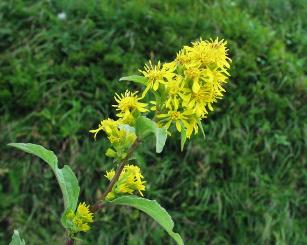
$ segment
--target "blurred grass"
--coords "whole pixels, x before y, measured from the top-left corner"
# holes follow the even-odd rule
[[[62,206],[61,194],[49,169],[42,166],[37,159],[8,148],[6,144],[10,142],[31,142],[41,144],[57,152],[61,164],[69,164],[77,173],[81,186],[81,199],[93,202],[106,183],[103,173],[113,165],[103,154],[106,146],[102,139],[94,142],[87,131],[96,126],[100,119],[113,115],[112,104],[114,91],[123,91],[134,84],[118,83],[118,77],[133,74],[149,59],[171,60],[182,46],[199,37],[207,38],[219,36],[229,41],[230,54],[233,61],[230,80],[225,98],[205,122],[206,140],[199,136],[190,141],[184,152],[180,152],[178,140],[170,139],[164,152],[160,155],[152,154],[150,150],[144,150],[139,157],[148,185],[147,197],[157,200],[170,211],[175,221],[177,231],[181,233],[188,244],[307,244],[307,203],[306,124],[307,108],[306,55],[307,51],[306,18],[306,6],[303,0],[215,1],[186,0],[120,1],[91,0],[85,1],[56,1],[13,0],[0,2],[0,128],[1,132],[0,151],[0,244],[7,244],[14,228],[18,228],[28,244],[63,244],[64,235],[59,222]],[[92,231],[82,236],[85,241],[81,244],[172,244],[164,232],[150,219],[138,212],[127,208],[112,208],[96,217],[96,223]],[[66,19],[62,20],[57,16],[61,13],[66,13]]]

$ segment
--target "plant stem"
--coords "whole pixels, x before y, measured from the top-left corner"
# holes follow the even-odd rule
[[[112,191],[113,187],[119,178],[122,171],[123,171],[124,167],[128,162],[130,158],[134,152],[137,148],[140,142],[141,141],[137,139],[133,144],[128,151],[127,156],[123,159],[118,167],[114,176],[107,187],[106,191],[104,192],[100,201],[95,204],[91,207],[91,212],[95,213],[101,209],[102,209],[104,200],[108,194],[108,193]],[[66,241],[66,245],[72,245],[74,244],[74,240],[70,238],[70,239]]]
[[[114,176],[107,187],[106,191],[104,192],[100,201],[95,204],[91,207],[91,212],[95,213],[96,212],[100,210],[103,206],[103,202],[108,194],[108,193],[112,191],[113,187],[118,180],[125,166],[128,162],[130,158],[139,145],[140,141],[137,139],[130,148],[128,152],[126,157],[122,160],[116,171]]]
[[[73,245],[74,244],[74,240],[73,239],[69,239],[68,241],[67,239],[66,245]]]

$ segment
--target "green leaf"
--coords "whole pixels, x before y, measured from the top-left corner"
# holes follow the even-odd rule
[[[156,128],[155,122],[154,122],[148,118],[144,117],[145,116],[141,116],[136,119],[135,127],[136,131],[136,135],[140,138],[144,138],[151,134],[155,132]]]
[[[159,128],[157,127],[155,132],[156,140],[156,151],[157,153],[161,153],[162,152],[166,142],[167,136],[167,129],[165,128]]]
[[[26,244],[24,240],[22,239],[21,238],[19,234],[18,230],[14,230],[14,231],[11,242],[10,241],[9,245],[24,245]]]
[[[135,128],[130,126],[130,125],[125,124],[121,124],[120,126],[119,124],[119,128],[124,130],[128,132],[135,133]]]
[[[64,165],[63,169],[58,168],[58,161],[56,155],[52,152],[39,145],[28,143],[12,143],[7,145],[17,148],[26,152],[34,155],[40,158],[46,162],[50,166],[54,173],[60,186],[61,190],[63,194],[65,210],[72,209],[70,210],[75,210],[77,205],[80,189],[77,178],[76,177],[72,170],[68,165]]]
[[[200,128],[204,138],[205,140],[205,133],[203,128],[202,123],[200,119],[198,119],[197,123]]]
[[[117,205],[125,205],[133,207],[138,209],[142,211],[151,217],[163,227],[167,232],[179,245],[183,245],[184,243],[181,237],[178,233],[173,233],[174,224],[173,220],[165,209],[159,205],[157,201],[153,200],[149,200],[147,199],[134,196],[123,196],[118,198],[108,203],[111,203]]]
[[[130,81],[145,85],[147,84],[148,79],[146,77],[137,75],[132,75],[130,76],[122,77],[118,80],[121,81]]]
[[[167,137],[167,129],[165,128],[159,128],[155,122],[143,116],[139,116],[141,117],[138,117],[135,124],[136,134],[140,139],[144,139],[145,138],[149,135],[154,134],[156,139],[156,151],[157,153],[161,153],[164,147]]]
[[[186,129],[183,127],[182,126],[181,133],[181,151],[183,151],[184,146],[187,139],[186,134]]]

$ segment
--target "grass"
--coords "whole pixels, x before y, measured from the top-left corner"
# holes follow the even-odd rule
[[[183,0],[165,1],[105,1],[101,0],[77,1],[32,1],[12,0],[0,2],[0,128],[1,132],[0,149],[0,244],[7,244],[14,229],[18,228],[28,244],[63,244],[64,236],[59,221],[62,209],[61,194],[49,169],[42,166],[37,159],[8,148],[6,144],[10,142],[31,142],[41,144],[57,153],[61,164],[69,164],[77,174],[81,187],[81,199],[93,203],[103,190],[106,183],[103,173],[113,165],[103,154],[106,146],[102,139],[94,142],[87,130],[97,126],[100,119],[115,115],[111,106],[114,91],[124,91],[130,84],[117,82],[119,77],[134,74],[149,59],[170,60],[181,47],[200,37],[206,38],[218,36],[228,40],[231,57],[233,61],[230,82],[227,87],[227,94],[216,110],[204,122],[206,141],[200,136],[193,139],[188,143],[184,152],[180,152],[180,143],[174,138],[169,140],[163,154],[157,155],[146,148],[138,157],[148,183],[146,197],[158,200],[171,214],[176,222],[175,230],[181,233],[187,244],[279,244],[306,244],[307,203],[306,124],[307,108],[306,59],[307,35],[303,32],[306,25],[306,12],[303,0],[245,1],[187,1]],[[135,210],[117,207],[103,212],[95,218],[96,223],[92,231],[82,236],[83,244],[171,244],[170,239],[155,222]],[[58,19],[58,14],[63,12],[67,15],[65,20]]]

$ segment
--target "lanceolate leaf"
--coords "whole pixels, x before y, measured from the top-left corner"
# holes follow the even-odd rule
[[[11,242],[10,241],[9,245],[24,245],[26,244],[24,240],[22,239],[21,238],[19,234],[18,230],[14,230],[14,231]]]
[[[164,147],[167,137],[167,129],[165,128],[159,128],[155,122],[145,117],[141,116],[137,118],[135,127],[137,136],[141,139],[143,139],[149,135],[153,133],[156,139],[156,151],[157,153],[161,153]]]
[[[178,245],[183,245],[184,243],[181,237],[178,233],[173,233],[174,223],[172,219],[165,209],[158,204],[155,200],[149,200],[147,199],[134,196],[123,196],[118,198],[108,203],[111,203],[117,205],[124,205],[133,207],[138,209],[142,211],[151,217],[164,228],[171,237],[176,241]]]
[[[64,200],[65,210],[72,209],[70,210],[75,210],[77,205],[80,189],[77,178],[71,169],[68,165],[64,165],[63,169],[58,168],[58,161],[56,155],[52,152],[39,145],[28,143],[12,143],[8,146],[12,146],[31,154],[35,155],[43,160],[50,166],[54,173],[60,186],[63,196]]]
[[[166,142],[167,136],[167,129],[165,128],[160,128],[156,127],[155,133],[156,139],[156,151],[157,153],[161,153],[162,152]]]
[[[205,140],[205,133],[203,128],[202,123],[200,119],[198,119],[197,124],[198,122],[198,126],[199,126]]]
[[[145,85],[146,85],[148,80],[144,76],[134,75],[130,75],[132,76],[128,76],[120,78],[119,81],[130,81]]]
[[[181,151],[183,151],[184,146],[187,139],[186,134],[186,129],[183,127],[182,126],[181,133]]]

